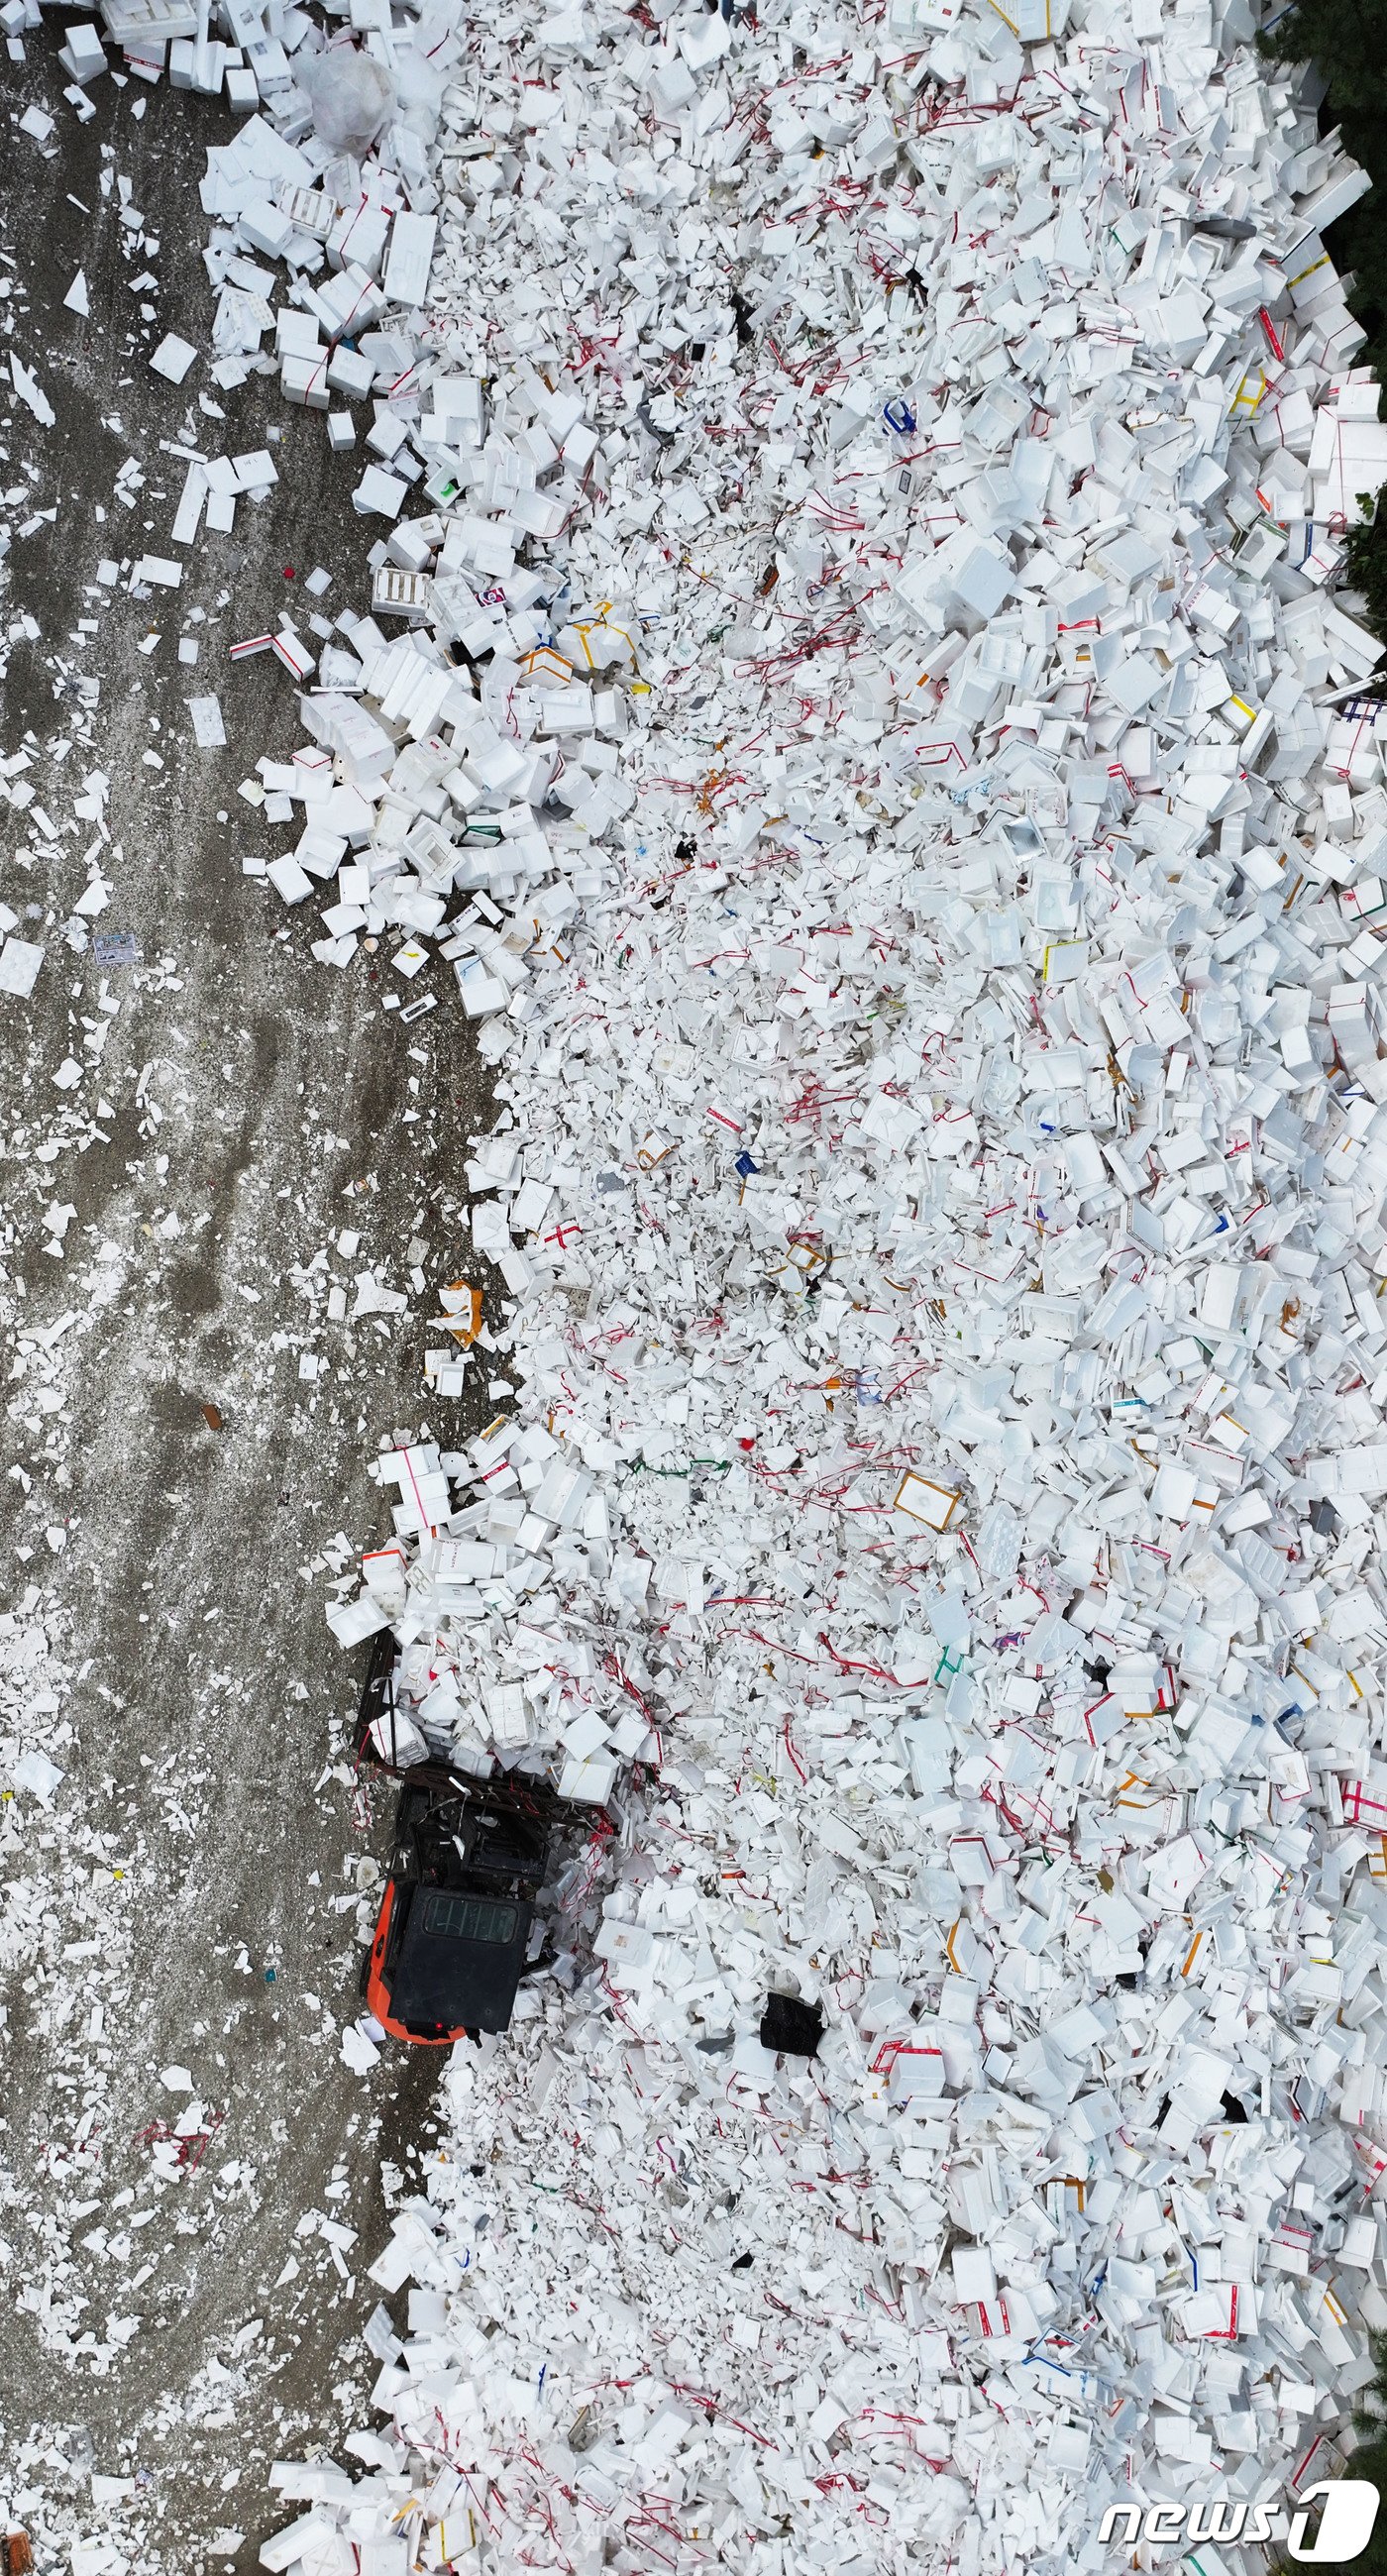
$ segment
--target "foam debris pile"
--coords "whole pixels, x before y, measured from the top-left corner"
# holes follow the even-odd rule
[[[388,1445],[376,1465],[394,1523],[328,1613],[344,1645],[393,1625],[407,1722],[466,1768],[538,1764],[625,1817],[611,1866],[573,1865],[561,1975],[524,1995],[516,2031],[449,2064],[450,2145],[378,2262],[377,2396],[391,2427],[280,2476],[298,2518],[261,2553],[268,2569],[536,2566],[1098,2568],[1104,2507],[1217,2491],[1246,2506],[1322,2474],[1387,2312],[1382,2228],[1387,1759],[1383,1741],[1387,1189],[1387,808],[1377,642],[1342,583],[1343,538],[1387,478],[1387,430],[1322,233],[1363,184],[1291,81],[1257,60],[1244,4],[1030,9],[897,0],[881,15],[771,0],[752,17],[590,0],[543,15],[358,9],[340,33],[224,7],[257,107],[207,177],[218,374],[268,368],[361,464],[370,602],[261,638],[302,691],[303,746],[242,791],[297,836],[267,870],[285,904],[321,906],[315,958],[348,973],[386,944],[396,1007],[461,1006],[495,1072],[500,1117],[467,1164],[486,1332],[459,1282],[428,1369],[433,1423],[503,1353],[514,1405],[479,1437]],[[773,1992],[822,2006],[815,2056],[777,2056],[758,2035]]]

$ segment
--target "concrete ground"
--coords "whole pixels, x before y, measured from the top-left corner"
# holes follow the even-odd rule
[[[31,1804],[0,1854],[0,1904],[36,1866],[40,1928],[8,1982],[0,2058],[0,2492],[38,2534],[124,2523],[141,2568],[251,2567],[276,2511],[265,2470],[363,2420],[365,2272],[386,2232],[379,2161],[425,2147],[436,2060],[422,2050],[359,2079],[339,2061],[337,2027],[356,2014],[357,1916],[388,1822],[340,1758],[359,1673],[326,1632],[322,1554],[340,1530],[359,1545],[389,1525],[365,1464],[382,1434],[424,1421],[451,1446],[474,1419],[470,1405],[431,1406],[420,1375],[434,1282],[458,1275],[462,1149],[488,1115],[484,1080],[438,966],[401,988],[383,953],[340,974],[308,957],[317,908],[291,915],[238,862],[290,844],[235,793],[261,751],[285,758],[300,737],[293,683],[269,655],[231,668],[227,645],[270,624],[316,563],[335,573],[325,606],[362,605],[368,537],[348,501],[360,465],[330,455],[320,418],[286,410],[272,378],[221,395],[201,363],[180,389],[150,373],[147,354],[169,328],[207,348],[212,314],[197,190],[206,145],[234,129],[207,101],[99,81],[91,124],[72,118],[47,27],[9,74],[6,118],[38,99],[59,119],[49,150],[7,126],[10,347],[41,380],[57,425],[1,399],[5,477],[53,515],[16,539],[0,621],[28,617],[10,659],[0,758],[31,744],[33,805],[0,814],[0,897],[48,950],[32,1000],[0,996],[7,1396],[0,1611],[37,1584],[75,1735],[53,1817]],[[181,589],[137,600],[93,587],[100,558],[163,553],[185,468],[160,439],[231,453],[271,443],[281,479],[265,504],[187,552]],[[70,810],[94,766],[109,777],[101,866],[113,892],[84,953],[63,940],[96,827]],[[408,1296],[408,1312],[351,1326],[324,1319],[325,1287],[369,1266]],[[229,747],[196,749],[184,701],[217,692]],[[443,1007],[407,1027],[380,1005],[393,984],[406,1001],[433,986]],[[127,508],[112,492],[127,457],[146,477]],[[90,2472],[136,2483],[98,2511]],[[87,276],[89,319],[62,307],[76,269]],[[52,1081],[67,1058],[87,1068],[70,1091]],[[200,641],[194,668],[176,659],[180,633]],[[308,2212],[357,2234],[335,2245]],[[101,683],[84,717],[80,672]],[[305,1350],[329,1373],[300,1378]]]

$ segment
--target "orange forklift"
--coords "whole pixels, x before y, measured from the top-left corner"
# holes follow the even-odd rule
[[[393,1758],[402,1732],[395,1719],[396,1640],[387,1628],[374,1642],[358,1715],[358,1754],[401,1782],[393,1854],[372,1941],[363,1964],[360,1986],[368,2009],[388,2035],[410,2044],[445,2045],[467,2036],[508,2029],[521,1980],[542,1973],[552,1961],[535,1923],[556,1836],[580,1823],[586,1833],[612,1829],[605,1811],[561,1799],[546,1781],[511,1771],[480,1781],[433,1761],[402,1763]]]

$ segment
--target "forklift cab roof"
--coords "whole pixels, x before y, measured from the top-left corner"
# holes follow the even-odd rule
[[[397,1886],[396,1904],[404,1914],[389,1971],[392,2016],[412,2031],[451,2028],[463,2022],[474,2031],[502,2031],[509,2026],[526,1955],[534,1907],[527,1901],[450,1888],[417,1884]]]

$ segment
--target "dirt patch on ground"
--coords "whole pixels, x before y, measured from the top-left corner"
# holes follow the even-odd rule
[[[356,2013],[358,1861],[383,1850],[389,1814],[331,1768],[358,1679],[323,1625],[323,1580],[300,1575],[341,1529],[356,1541],[389,1525],[365,1466],[380,1434],[425,1420],[450,1444],[470,1426],[467,1407],[429,1408],[420,1377],[434,1282],[457,1275],[461,1150],[488,1114],[484,1079],[435,963],[441,1010],[408,1028],[383,1010],[387,956],[337,974],[307,957],[317,918],[292,916],[238,862],[286,844],[235,792],[260,751],[284,758],[300,737],[292,683],[270,656],[231,668],[228,643],[266,627],[315,563],[337,576],[325,606],[359,604],[368,539],[348,500],[359,467],[330,455],[320,418],[286,410],[272,379],[219,394],[200,367],[180,390],[150,373],[147,354],[169,328],[206,347],[212,315],[197,191],[205,147],[234,129],[208,102],[102,81],[86,128],[62,104],[55,35],[44,33],[10,83],[15,111],[36,97],[58,112],[55,159],[11,132],[15,346],[38,371],[59,419],[45,431],[16,403],[2,432],[12,478],[32,463],[34,509],[57,508],[13,549],[8,607],[39,630],[14,642],[3,751],[32,731],[36,795],[59,824],[59,856],[25,862],[23,832],[8,835],[0,894],[49,946],[33,1001],[0,1003],[0,1077],[10,1125],[53,1101],[52,1078],[106,995],[120,1001],[90,1097],[98,1135],[42,1164],[13,1143],[2,1165],[14,1347],[78,1305],[59,1408],[29,1415],[22,1385],[7,1426],[25,1482],[1,1483],[12,1597],[39,1580],[70,1672],[75,1743],[55,1819],[31,1832],[62,1983],[78,1887],[106,1871],[129,1967],[105,1994],[104,2028],[45,2010],[43,1980],[21,1974],[10,1991],[0,2156],[14,2177],[0,2280],[0,2438],[9,2453],[40,2427],[51,2452],[37,2483],[82,2495],[87,2471],[136,2476],[162,2564],[249,2566],[275,2514],[264,2467],[359,2420],[369,2364],[357,2338],[376,2296],[361,2281],[385,2231],[379,2165],[423,2145],[437,2064],[422,2053],[363,2082],[340,2063],[336,2030]],[[186,555],[182,589],[141,601],[92,591],[101,558],[163,553],[185,466],[160,448],[194,434],[207,454],[270,446],[281,478],[264,505]],[[80,768],[109,776],[103,953],[66,950],[59,928],[86,883],[82,834],[61,829]],[[407,1314],[350,1325],[325,1319],[326,1288],[372,1266],[409,1297]],[[204,2123],[165,2182],[158,2150],[189,2099],[161,2082],[170,2064],[189,2071]],[[196,748],[186,698],[219,694],[229,747]],[[88,2328],[109,2356],[114,2313],[134,2322],[113,2363],[70,2351]],[[44,1255],[44,1207],[72,1205],[62,1258]],[[310,2210],[358,2232],[349,2248],[297,2229]],[[145,244],[130,255],[131,224],[104,167],[128,177]],[[78,672],[100,679],[96,712],[74,725]],[[127,456],[146,478],[128,509],[112,493]],[[88,279],[89,319],[62,309],[77,268]],[[196,666],[178,662],[179,635],[199,641]]]

